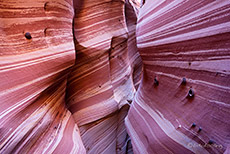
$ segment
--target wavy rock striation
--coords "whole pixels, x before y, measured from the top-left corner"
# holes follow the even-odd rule
[[[218,1],[207,0],[197,1],[176,1],[170,0],[162,1],[160,0],[154,1],[147,0],[139,11],[136,35],[137,35],[137,46],[143,61],[143,75],[141,83],[127,117],[126,121],[126,125],[132,141],[133,149],[135,153],[157,153],[161,154],[170,153],[230,153],[226,150],[230,143],[230,111],[230,61],[229,57],[230,53],[230,13],[230,2],[226,0]]]
[[[230,2],[226,0],[215,1],[211,0],[164,0],[149,1],[142,0],[141,4],[136,0],[28,0],[0,0],[0,154],[14,153],[69,153],[73,154],[96,153],[115,154],[138,153],[142,154],[189,153],[229,153],[230,146],[230,106],[229,102],[230,98],[230,49]]]
[[[0,2],[0,70],[0,135],[0,153],[8,154],[9,153],[85,153],[85,149],[82,142],[78,128],[71,114],[67,109],[65,105],[65,95],[67,76],[69,72],[69,68],[75,64],[75,53],[72,30],[72,22],[74,11],[72,1],[68,0],[59,0],[46,2],[41,0],[31,1],[17,0],[4,0]]]
[[[138,86],[140,78],[140,59],[137,49],[129,55],[128,46],[132,46],[136,49],[134,30],[135,26],[129,23],[132,30],[126,25],[125,10],[125,2],[108,0],[100,1],[85,0],[85,1],[70,1],[65,0],[51,1],[22,1],[6,0],[0,2],[0,9],[1,13],[0,18],[1,41],[0,52],[0,78],[1,82],[0,95],[1,102],[0,117],[0,153],[104,153],[132,153],[131,143],[124,124],[124,119],[129,108],[129,104],[132,100],[135,90],[133,82]],[[133,9],[128,2],[127,5],[131,11]],[[134,61],[139,57],[138,64]],[[132,34],[132,40],[128,36]]]
[[[67,105],[80,129],[82,137],[82,139],[88,153],[126,153],[128,149],[129,138],[124,125],[124,118],[128,110],[129,104],[134,95],[135,89],[132,82],[138,83],[140,79],[140,73],[133,68],[138,64],[134,64],[135,58],[140,57],[135,49],[134,53],[129,54],[128,46],[130,45],[136,47],[133,29],[134,25],[130,23],[127,28],[125,14],[125,1],[117,1],[105,0],[99,1],[87,0],[75,4],[74,30],[76,54],[76,63],[68,79],[67,90]],[[132,32],[129,33],[129,27],[132,28]],[[134,81],[132,76],[136,76]],[[131,7],[128,2],[127,6]],[[132,41],[130,38],[132,34]]]

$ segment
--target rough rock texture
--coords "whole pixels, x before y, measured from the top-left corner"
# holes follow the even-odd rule
[[[55,153],[66,154],[103,153],[108,154],[121,153],[159,154],[174,153],[180,154],[189,153],[230,153],[230,49],[230,0],[162,0],[148,1],[144,0],[140,3],[136,0],[4,0],[0,0],[0,153],[6,154],[11,153]]]
[[[139,11],[136,35],[137,35],[137,44],[143,63],[143,77],[141,83],[127,117],[126,124],[132,142],[134,153],[156,153],[160,154],[173,153],[197,153],[201,154],[210,153],[230,153],[226,150],[230,143],[230,40],[230,1],[226,0],[215,1],[213,0],[201,0],[197,1],[191,0],[186,1],[180,0],[157,0],[155,1],[147,0]],[[182,78],[186,78],[186,82],[182,83]],[[188,94],[191,88],[190,94],[194,97],[189,97]],[[197,126],[191,127],[194,122]]]

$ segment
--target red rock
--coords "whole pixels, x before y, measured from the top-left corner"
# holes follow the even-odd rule
[[[0,4],[0,153],[69,153],[73,154],[96,153],[117,154],[132,153],[148,154],[183,153],[229,153],[230,101],[230,66],[230,41],[230,4],[228,0],[215,1],[209,0],[168,1],[108,0],[64,0],[48,1],[2,0]]]
[[[43,1],[3,0],[0,4],[0,69],[0,153],[85,153],[85,149],[82,143],[78,127],[75,123],[71,114],[65,107],[65,95],[67,76],[69,72],[69,68],[74,65],[75,59],[75,54],[72,30],[73,7],[71,1],[60,0],[46,3]],[[44,4],[47,7],[44,9]]]
[[[136,34],[138,50],[143,61],[143,72],[142,80],[126,120],[126,126],[132,141],[134,153],[156,153],[160,154],[171,153],[228,153],[226,149],[229,145],[230,110],[229,102],[230,98],[230,82],[229,78],[230,66],[229,52],[230,22],[229,16],[230,2],[226,0],[220,1],[162,1],[146,1],[139,11]],[[193,97],[186,97],[191,87],[193,90]],[[156,87],[153,86],[155,76],[160,84]],[[186,79],[186,84],[182,85],[181,83],[184,76]],[[213,140],[215,144],[207,145],[209,140]],[[192,123],[196,123],[197,127],[191,127]],[[202,127],[202,131],[198,131],[199,127]]]
[[[132,77],[133,67],[131,65],[136,57],[134,57],[137,52],[130,54],[128,48],[130,43],[129,34],[129,27],[136,25],[129,25],[127,28],[125,14],[125,3],[122,1],[107,1],[109,0],[98,1],[88,0],[75,5],[74,31],[76,54],[76,63],[68,79],[67,92],[67,105],[80,129],[82,139],[88,153],[125,153],[126,149],[126,139],[127,134],[123,120],[128,110],[122,111],[122,107],[127,104],[129,104],[127,100],[132,100],[135,90]]]

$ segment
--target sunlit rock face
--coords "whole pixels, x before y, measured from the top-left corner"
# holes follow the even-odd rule
[[[67,105],[80,129],[84,145],[88,153],[126,153],[129,149],[129,137],[126,131],[124,123],[124,119],[134,96],[135,90],[133,82],[138,84],[140,80],[141,64],[140,56],[137,51],[135,40],[135,22],[127,24],[125,15],[126,5],[132,11],[133,7],[128,2],[108,0],[97,1],[91,0],[74,2],[75,11],[74,24],[74,34],[76,53],[76,62],[68,79],[67,90]],[[136,49],[131,53],[128,48],[129,46]],[[139,57],[139,63],[133,62]],[[134,18],[136,20],[134,11],[133,13]]]
[[[126,23],[128,30],[129,37],[128,38],[128,51],[129,59],[132,70],[132,75],[133,83],[135,87],[137,90],[141,80],[142,66],[142,61],[139,53],[137,48],[136,41],[136,27],[138,11],[139,7],[139,3],[137,2],[133,3],[135,2],[129,1],[131,2],[126,2],[125,7],[125,11]]]
[[[230,149],[230,75],[230,40],[230,1],[226,0],[215,1],[211,0],[176,0],[157,0],[153,1],[123,0],[17,0],[1,0],[0,5],[0,149],[0,154],[19,153],[32,153],[83,154],[88,153],[97,154],[125,154],[129,153],[144,154],[160,154],[173,153],[177,154],[192,153],[221,153],[230,154]]]
[[[230,56],[230,1],[226,0],[217,1],[207,0],[169,1],[157,0],[155,1],[147,0],[139,11],[137,27],[136,30],[137,46],[143,61],[143,75],[142,80],[126,119],[126,123],[127,129],[131,138],[134,153],[156,153],[160,154],[173,153],[198,153],[202,154],[209,153],[229,153],[230,137],[230,63],[229,54]]]

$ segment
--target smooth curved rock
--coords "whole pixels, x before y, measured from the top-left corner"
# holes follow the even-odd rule
[[[128,53],[128,44],[129,37],[128,28],[126,24],[125,11],[125,2],[123,1],[105,0],[101,1],[86,0],[75,4],[74,30],[76,54],[76,63],[68,79],[67,92],[67,105],[80,129],[82,135],[82,139],[88,153],[126,153],[128,138],[123,120],[126,115],[128,106],[124,112],[121,108],[128,103],[133,98],[135,90],[133,83],[132,74],[133,70],[130,61],[131,57]]]
[[[85,149],[82,143],[77,125],[75,123],[71,114],[65,107],[65,95],[67,76],[69,72],[69,68],[74,65],[75,59],[75,53],[72,30],[73,8],[72,1],[66,1],[62,0],[45,2],[40,0],[32,1],[16,0],[4,0],[0,2],[0,56],[0,152],[5,154],[10,153],[85,153]]]
[[[230,41],[230,2],[226,0],[215,1],[211,0],[158,0],[154,1],[120,0],[50,0],[46,1],[38,0],[31,1],[19,0],[1,0],[0,5],[0,153],[6,154],[11,153],[69,153],[73,154],[96,153],[114,154],[137,153],[145,154],[188,153],[221,153],[228,154],[230,146],[229,132],[230,124],[230,59]]]
[[[141,83],[127,117],[126,122],[127,129],[131,137],[134,153],[156,153],[160,154],[171,153],[228,153],[225,149],[229,146],[230,108],[230,61],[229,57],[230,53],[230,17],[230,1],[226,0],[218,1],[207,0],[197,1],[172,1],[174,0],[164,1],[158,0],[153,2],[149,0],[144,4],[139,11],[137,27],[137,46],[143,61],[143,75]],[[195,96],[189,97],[187,94],[192,87]],[[155,78],[159,82],[158,86],[154,85]],[[186,78],[186,84],[181,84],[184,77]],[[191,127],[193,122],[197,123],[196,127]],[[207,144],[211,139],[214,143]]]

